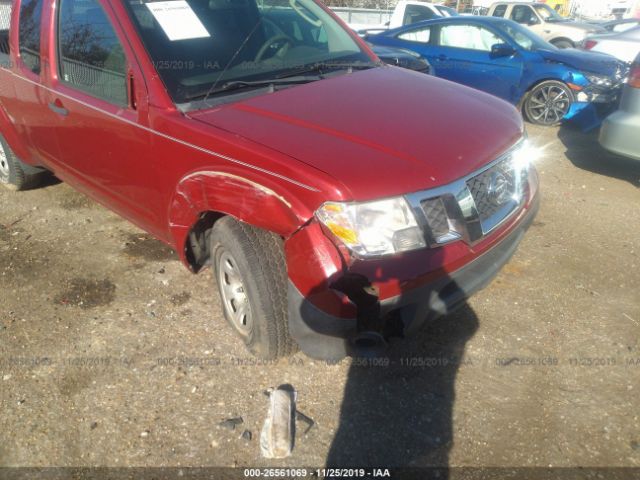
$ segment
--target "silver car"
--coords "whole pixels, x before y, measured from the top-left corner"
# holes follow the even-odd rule
[[[632,65],[628,82],[624,89],[620,104],[619,110],[615,112],[605,119],[600,132],[600,144],[609,151],[640,161],[640,54]]]
[[[620,33],[608,33],[600,35],[592,35],[586,38],[581,46],[584,49],[602,53],[606,53],[628,63],[632,62],[640,52],[640,27],[635,27]]]

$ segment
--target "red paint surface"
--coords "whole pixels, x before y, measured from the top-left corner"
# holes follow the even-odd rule
[[[26,162],[47,167],[56,175],[172,246],[185,258],[184,246],[189,230],[204,211],[218,211],[285,237],[289,276],[302,293],[330,313],[345,317],[354,316],[353,307],[341,296],[327,287],[346,268],[365,274],[378,286],[384,299],[461,267],[484,252],[513,228],[516,218],[473,248],[461,242],[433,250],[427,249],[381,260],[354,261],[343,248],[336,247],[313,219],[313,213],[324,201],[374,199],[437,187],[458,179],[492,161],[520,138],[523,128],[519,113],[511,106],[489,95],[418,73],[387,67],[353,73],[296,87],[185,116],[174,107],[120,2],[101,1],[124,47],[134,85],[136,106],[118,107],[78,91],[60,82],[56,70],[54,0],[46,0],[43,15],[42,73],[38,76],[26,70],[18,55],[17,28],[11,28],[12,67],[0,70],[0,129],[16,153]],[[48,109],[49,102],[69,110],[65,118]],[[16,26],[20,0],[13,7],[13,22]]]

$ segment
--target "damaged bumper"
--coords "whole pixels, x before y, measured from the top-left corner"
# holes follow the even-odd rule
[[[586,88],[577,94],[576,97],[577,102],[586,103],[607,104],[618,103],[622,89],[622,83],[613,87],[607,88],[595,86],[591,86]]]
[[[431,280],[414,288],[403,288],[401,294],[382,298],[366,314],[378,316],[370,322],[379,325],[382,319],[400,319],[404,334],[411,334],[418,330],[425,322],[451,312],[473,294],[486,286],[512,256],[538,211],[539,199],[537,194],[520,214],[516,222],[508,228],[499,240],[479,256],[450,273],[426,274]],[[349,310],[319,308],[310,295],[304,295],[290,278],[288,288],[289,302],[289,332],[305,353],[311,357],[322,359],[339,359],[349,355],[361,355],[363,350],[354,346],[354,340],[361,331],[361,314],[346,297],[342,298],[345,307],[351,307],[351,316],[346,315]],[[378,291],[374,276],[371,281],[373,290]],[[398,282],[405,287],[412,282]],[[431,269],[426,265],[425,270]]]
[[[616,82],[610,86],[590,85],[575,95],[575,100],[563,120],[567,121],[571,121],[584,131],[587,132],[599,127],[607,116],[618,108],[625,79],[621,74],[613,80]]]

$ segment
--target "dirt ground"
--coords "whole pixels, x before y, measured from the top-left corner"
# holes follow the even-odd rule
[[[640,164],[611,156],[598,147],[596,137],[567,128],[529,128],[530,141],[543,150],[538,163],[543,195],[540,213],[514,258],[489,287],[475,296],[463,309],[426,327],[416,338],[394,341],[387,362],[366,365],[349,359],[332,366],[300,355],[274,364],[254,361],[223,320],[210,270],[196,277],[183,268],[172,251],[63,183],[19,194],[0,189],[0,466],[315,466],[351,464],[362,466],[640,466]],[[309,432],[300,423],[292,456],[285,460],[266,460],[260,456],[259,435],[268,404],[263,390],[286,382],[297,388],[299,409],[316,422]],[[244,421],[233,430],[218,424],[236,416]]]

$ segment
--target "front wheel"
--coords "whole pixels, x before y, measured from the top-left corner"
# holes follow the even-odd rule
[[[552,80],[545,81],[537,85],[530,91],[525,100],[523,107],[526,118],[532,123],[540,125],[549,126],[559,124],[569,111],[574,101],[573,93],[567,85],[559,81]]]
[[[272,359],[289,355],[295,352],[297,348],[288,331],[287,274],[282,239],[276,235],[240,222],[230,217],[223,217],[214,224],[210,238],[210,251],[224,313],[227,320],[251,352],[259,358]]]
[[[569,40],[561,39],[559,40],[555,40],[551,42],[553,45],[560,49],[576,48],[575,47],[575,45]]]

